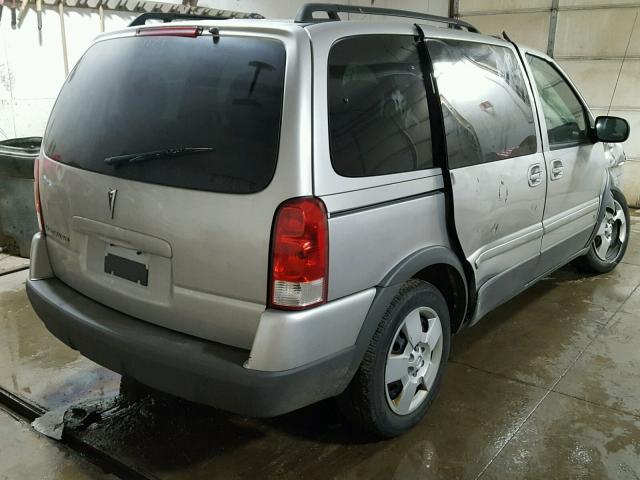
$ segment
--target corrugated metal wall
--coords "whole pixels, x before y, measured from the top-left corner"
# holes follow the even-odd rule
[[[626,118],[632,126],[632,136],[624,145],[628,160],[624,168],[624,190],[630,204],[640,207],[640,2],[628,0],[512,0],[453,0],[453,13],[476,25],[483,33],[500,34],[505,31],[515,40],[552,55],[563,67],[578,86],[596,115],[609,113]]]

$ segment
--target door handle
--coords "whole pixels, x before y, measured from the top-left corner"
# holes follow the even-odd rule
[[[536,187],[542,183],[542,169],[541,164],[534,164],[528,167],[528,183],[530,187]]]
[[[551,162],[551,172],[550,179],[552,180],[556,180],[563,176],[564,172],[564,167],[562,161],[558,160],[555,160]]]

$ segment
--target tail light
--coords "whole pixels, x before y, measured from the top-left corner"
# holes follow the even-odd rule
[[[45,232],[43,219],[42,214],[42,210],[40,198],[39,183],[39,166],[40,158],[36,157],[34,161],[34,192],[35,208],[37,216],[39,228],[40,232],[44,233]]]
[[[326,302],[328,279],[328,229],[326,208],[320,199],[309,197],[291,199],[282,204],[276,213],[271,248],[271,264],[269,298],[269,306],[280,309],[299,310],[311,307]]]

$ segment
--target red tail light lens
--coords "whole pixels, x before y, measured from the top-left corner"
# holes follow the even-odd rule
[[[320,199],[309,197],[288,200],[280,206],[276,214],[271,247],[271,270],[269,303],[272,308],[298,310],[311,307],[325,302],[328,283],[328,229],[326,208]]]
[[[39,228],[40,232],[45,233],[44,226],[40,197],[39,186],[39,169],[40,158],[36,157],[34,161],[34,192],[35,208],[37,216]]]

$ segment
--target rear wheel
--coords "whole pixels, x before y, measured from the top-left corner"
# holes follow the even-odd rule
[[[613,189],[612,193],[614,200],[613,208],[607,208],[588,253],[578,260],[578,264],[584,271],[599,273],[605,273],[611,271],[622,259],[627,248],[630,230],[630,222],[628,206],[624,196],[620,191]]]
[[[449,314],[445,298],[432,284],[418,280],[410,280],[400,290],[388,307],[371,341],[362,363],[352,382],[339,401],[342,410],[350,420],[366,430],[383,437],[393,437],[410,429],[422,419],[436,396],[447,361],[450,347],[450,331]]]

